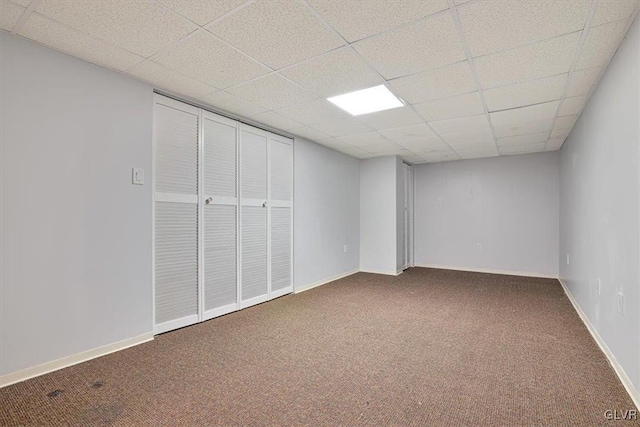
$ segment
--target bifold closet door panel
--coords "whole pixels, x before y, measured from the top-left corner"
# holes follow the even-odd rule
[[[208,112],[203,112],[203,190],[204,204],[203,208],[204,250],[204,302],[205,318],[209,318],[236,310],[238,301],[237,256],[237,122]]]
[[[267,144],[268,136],[267,132],[245,125],[240,124],[240,138],[241,214],[241,282],[240,289],[241,299],[240,308],[266,301],[268,297],[268,214],[267,203],[268,199]]]
[[[270,140],[270,220],[270,266],[271,282],[270,297],[273,298],[293,291],[292,268],[293,183],[293,140],[275,135],[271,135]]]
[[[188,325],[198,321],[198,175],[198,148],[199,114],[198,109],[161,96],[156,96],[154,110],[154,146],[155,160],[154,183],[155,187],[154,234],[155,328],[158,333]]]

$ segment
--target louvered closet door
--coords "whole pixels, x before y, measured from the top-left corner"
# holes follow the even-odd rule
[[[155,332],[159,333],[196,323],[199,317],[198,277],[198,152],[199,112],[197,108],[160,96],[156,94],[154,110],[154,179],[155,191],[154,234]]]
[[[241,216],[240,230],[241,240],[241,262],[240,309],[268,300],[268,215],[267,202],[268,198],[267,152],[268,133],[247,125],[240,124],[240,136]]]
[[[237,234],[237,122],[233,120],[203,111],[203,226],[204,234],[203,238],[204,252],[203,268],[204,304],[204,320],[225,314],[238,309]]]
[[[293,204],[293,140],[272,134],[270,134],[270,200],[268,204],[270,211],[270,298],[275,298],[293,291],[292,271],[292,228],[293,220],[292,216]]]

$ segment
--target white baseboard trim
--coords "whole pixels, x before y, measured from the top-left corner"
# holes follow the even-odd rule
[[[309,284],[294,287],[294,293],[297,294],[314,288],[340,279],[354,274],[359,272],[359,269],[354,269],[328,278],[313,282]]]
[[[400,275],[403,271],[391,271],[379,270],[365,269],[361,269],[360,272],[367,273],[378,274],[385,275],[396,276]]]
[[[558,279],[561,284],[564,291],[577,313],[606,357],[633,401],[637,408],[640,408],[640,394],[631,381],[622,367],[619,363],[614,355],[600,335],[594,326],[590,321],[562,279]]]
[[[543,273],[527,272],[517,271],[503,270],[499,270],[479,268],[473,268],[450,266],[441,265],[433,264],[420,264],[416,263],[415,267],[431,268],[449,270],[471,272],[488,273],[493,274],[518,276],[522,277],[545,278],[557,279],[559,277],[556,275]]]
[[[85,351],[32,367],[0,376],[0,388],[42,375],[96,358],[137,345],[153,340],[154,336],[153,332],[149,332],[141,335],[120,341]]]

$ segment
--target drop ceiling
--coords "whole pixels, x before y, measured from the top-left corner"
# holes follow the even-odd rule
[[[154,87],[193,99],[218,109],[300,136],[361,159],[396,154],[412,164],[559,150],[639,10],[639,0],[216,0],[0,0],[0,28],[82,59],[151,83]],[[327,102],[325,98],[383,83],[406,103],[405,107],[354,117]]]

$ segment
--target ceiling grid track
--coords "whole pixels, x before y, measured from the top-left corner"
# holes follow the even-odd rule
[[[41,0],[32,0],[31,2],[15,25],[10,34],[16,35],[22,28],[27,20],[35,10],[39,4]]]

